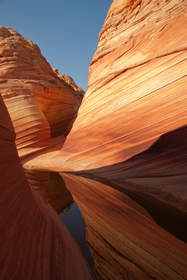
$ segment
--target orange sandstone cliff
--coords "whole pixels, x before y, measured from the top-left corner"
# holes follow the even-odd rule
[[[124,279],[143,280],[151,279],[166,280],[187,279],[187,192],[186,188],[187,178],[187,70],[187,1],[173,0],[152,1],[148,0],[114,0],[99,36],[98,48],[94,56],[90,66],[88,90],[84,98],[77,118],[60,154],[51,156],[50,160],[49,169],[54,168],[61,172],[67,186],[83,213],[87,226],[87,238],[93,253],[98,279]]]
[[[108,13],[103,27],[100,33],[98,47],[91,63],[89,75],[89,85],[71,134],[68,138],[63,151],[70,153],[67,163],[67,168],[78,170],[96,168],[117,163],[127,159],[147,149],[163,134],[186,125],[187,121],[187,90],[186,86],[187,78],[187,50],[186,34],[187,18],[187,2],[180,0],[164,0],[160,1],[136,0],[129,0],[123,1],[115,0]]]

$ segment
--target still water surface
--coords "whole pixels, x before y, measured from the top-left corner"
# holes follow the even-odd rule
[[[61,213],[60,216],[71,234],[78,244],[83,254],[86,258],[90,265],[91,263],[92,265],[92,258],[91,253],[90,253],[88,244],[86,243],[85,236],[85,224],[79,209],[75,203],[73,203],[69,209]]]

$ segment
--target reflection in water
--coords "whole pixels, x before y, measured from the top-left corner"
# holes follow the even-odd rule
[[[146,280],[155,279],[162,280],[171,279],[169,280],[184,279],[187,275],[186,263],[187,255],[187,245],[182,241],[171,234],[158,225],[148,211],[124,193],[104,183],[72,174],[64,173],[63,176],[67,188],[72,194],[75,201],[78,205],[86,223],[86,237],[90,247],[94,261],[95,269],[97,275],[97,279],[123,280],[127,279],[140,280]]]
[[[47,202],[59,213],[60,213],[65,209],[70,207],[73,202],[73,199],[70,192],[68,191],[62,178],[58,173],[53,172],[49,172],[30,170],[25,170],[25,174],[31,187],[33,191],[39,193],[42,198]]]
[[[156,181],[151,181],[148,189],[148,181],[144,181],[144,185],[141,184],[144,173],[140,170],[142,176],[134,179],[137,184],[132,184],[132,180],[129,179],[137,169],[141,168],[142,155],[130,161],[129,166],[132,165],[133,169],[129,168],[127,170],[123,163],[113,166],[106,167],[102,169],[76,174],[65,173],[60,175],[56,173],[31,171],[27,172],[27,177],[33,189],[41,194],[53,207],[60,215],[65,224],[80,247],[87,260],[91,265],[94,263],[94,269],[98,280],[123,280],[127,279],[140,280],[158,279],[163,280],[169,279],[173,280],[180,279],[184,279],[187,274],[186,268],[187,250],[186,244],[158,225],[156,220],[147,206],[146,201],[146,195],[150,187],[157,189]],[[142,192],[142,202],[131,194],[136,194],[137,190]],[[163,209],[154,206],[154,201],[156,201],[156,196],[154,196],[151,201],[156,213]],[[165,182],[171,182],[169,177],[166,176]],[[134,161],[137,163],[140,159],[140,165],[134,166]],[[84,220],[86,224],[86,238],[85,237],[85,227]],[[163,213],[164,220],[168,216]],[[155,163],[156,161],[156,155],[154,154]],[[143,156],[144,162],[145,165],[145,156]],[[178,224],[180,227],[180,218]],[[72,202],[74,198],[75,203]]]
[[[91,255],[87,244],[85,240],[85,225],[82,216],[78,207],[73,201],[72,195],[67,189],[64,181],[62,177],[58,173],[52,172],[37,171],[31,170],[26,170],[25,172],[28,180],[33,191],[39,193],[42,198],[48,203],[59,213],[63,221],[74,238],[78,244],[83,254],[91,265],[93,263]]]
[[[185,126],[162,135],[149,149],[125,161],[95,169],[81,171],[73,173],[73,174],[92,179],[101,182],[110,186],[129,196],[134,201],[144,209],[146,209],[154,220],[163,228],[185,242],[187,242],[187,193],[186,189],[187,175],[187,147],[186,143],[187,131],[187,126]]]
[[[81,214],[79,209],[75,203],[71,206],[71,207],[60,214],[61,217],[63,221],[72,235],[79,245],[84,255],[89,263],[92,264],[92,258],[90,253],[89,248],[85,241],[85,226],[84,221]]]

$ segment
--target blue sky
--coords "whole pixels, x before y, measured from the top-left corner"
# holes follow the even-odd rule
[[[89,63],[97,46],[97,42],[98,34],[103,24],[106,13],[113,0],[39,0],[35,0],[31,1],[27,0],[0,0],[0,25],[13,28],[25,37],[30,39],[38,44],[43,54],[52,66],[59,69],[59,72],[67,74],[73,77],[76,83],[80,86],[86,89],[87,85],[87,76]]]

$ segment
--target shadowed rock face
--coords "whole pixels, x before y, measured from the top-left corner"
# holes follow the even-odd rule
[[[4,280],[13,280],[29,280],[34,279],[38,280],[65,279],[86,279],[91,279],[90,273],[78,248],[63,224],[49,205],[45,204],[39,197],[33,194],[25,178],[24,173],[19,160],[14,141],[15,137],[9,116],[0,95],[0,170],[1,184],[0,209],[1,213],[0,222],[0,230],[1,234],[0,245],[0,261],[1,267],[0,274],[0,278]]]

